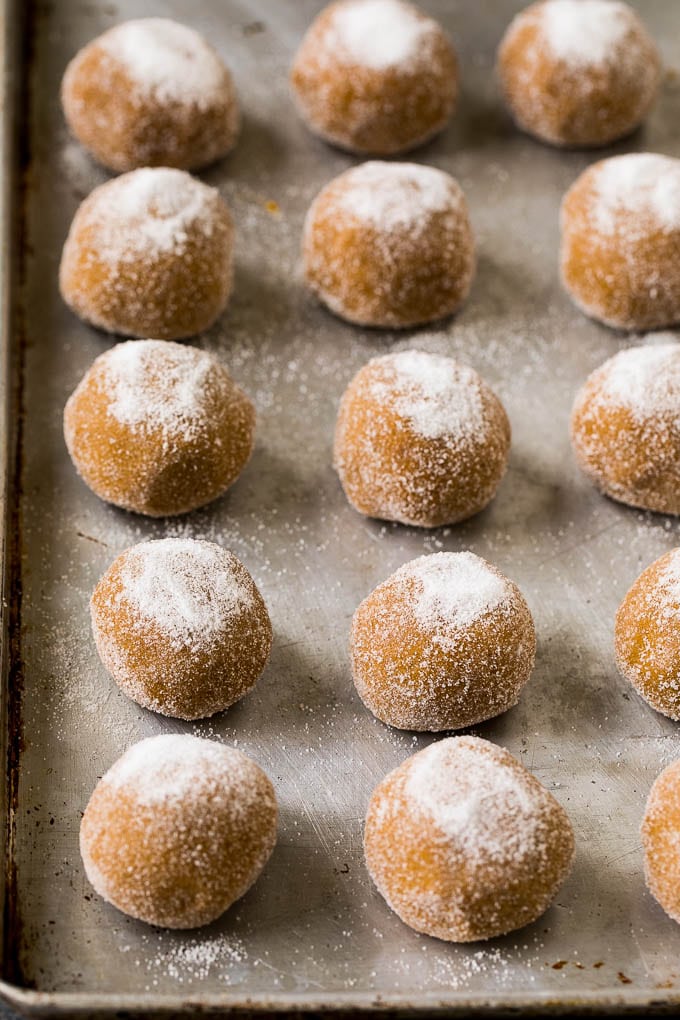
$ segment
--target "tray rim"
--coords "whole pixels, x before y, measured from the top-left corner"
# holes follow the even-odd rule
[[[22,220],[22,176],[31,164],[23,149],[22,126],[30,121],[21,115],[31,107],[30,57],[35,0],[0,0],[0,159],[3,167],[0,188],[0,487],[0,663],[2,686],[0,693],[0,752],[6,768],[0,787],[0,837],[4,850],[0,883],[0,1002],[27,1016],[42,1017],[113,1017],[120,1014],[171,1015],[209,1012],[213,1014],[371,1013],[430,1014],[453,1016],[518,1015],[636,1015],[641,1008],[650,1016],[680,1012],[680,990],[659,990],[659,994],[627,988],[614,993],[595,990],[556,998],[555,993],[462,995],[452,1002],[439,991],[420,990],[417,1001],[400,993],[395,996],[358,991],[275,993],[251,996],[242,988],[216,994],[166,995],[157,993],[49,992],[32,989],[7,979],[8,943],[13,926],[12,901],[13,826],[12,789],[19,766],[15,743],[21,739],[20,727],[10,733],[12,721],[20,718],[20,683],[12,690],[13,671],[20,668],[20,660],[12,661],[20,620],[20,605],[12,602],[18,570],[16,557],[21,433],[21,335],[16,306],[22,283],[23,250],[20,239]]]

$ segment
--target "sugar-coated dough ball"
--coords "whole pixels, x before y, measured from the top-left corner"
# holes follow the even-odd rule
[[[656,710],[676,721],[680,720],[680,631],[678,627],[680,612],[680,549],[673,549],[659,558],[642,572],[624,598],[617,612],[615,627],[615,651],[619,670],[633,685],[641,696]]]
[[[415,930],[450,942],[468,942],[489,939],[523,927],[537,919],[550,905],[571,868],[574,851],[573,831],[567,814],[554,797],[508,751],[480,738],[464,736],[442,739],[409,758],[384,778],[372,794],[366,820],[364,845],[367,867],[380,893],[400,919]]]
[[[127,695],[144,707],[172,717],[191,720],[209,716],[227,708],[251,690],[265,666],[272,643],[272,628],[264,601],[247,569],[232,553],[210,542],[188,539],[168,538],[140,543],[119,555],[95,588],[90,605],[93,634],[102,663]]]
[[[185,513],[219,497],[236,479],[249,459],[254,439],[255,411],[251,402],[216,358],[205,351],[165,341],[145,340],[118,344],[97,358],[67,402],[64,414],[65,441],[72,459],[83,480],[100,498],[122,508],[155,517]]]
[[[60,267],[60,288],[63,299],[79,317],[99,328],[126,336],[171,339],[188,337],[208,328],[225,309],[231,290],[233,273],[233,232],[230,212],[217,190],[199,182],[183,171],[165,168],[144,168],[111,180],[95,189],[83,202],[76,213],[64,247]]]
[[[291,71],[291,85],[298,110],[310,129],[322,138],[352,152],[379,155],[397,154],[418,146],[443,129],[454,111],[458,90],[457,62],[450,40],[440,25],[404,0],[341,0],[326,7],[312,23],[299,49]]]
[[[261,768],[243,753],[217,742],[175,733],[148,738],[132,746],[97,783],[83,816],[80,829],[80,849],[87,877],[97,893],[123,913],[150,924],[168,928],[183,929],[206,925],[218,917],[251,887],[267,862],[276,841],[277,807],[273,786]]]
[[[613,327],[626,330],[654,329],[680,322],[680,160],[652,153],[631,153],[601,161],[589,167],[575,182],[564,197],[561,212],[561,273],[564,286],[576,304],[589,316]]]
[[[349,502],[363,515],[424,527],[432,527],[459,522],[482,510],[494,496],[506,468],[510,442],[510,425],[503,406],[481,377],[473,370],[449,358],[412,349],[372,359],[355,376],[342,397],[335,431],[334,464]]]
[[[605,145],[632,132],[644,119],[657,95],[661,74],[661,62],[658,50],[636,13],[629,5],[615,0],[544,0],[532,4],[515,17],[506,32],[499,49],[497,68],[502,90],[511,113],[519,127],[545,141],[560,146],[592,147]]]
[[[517,586],[486,561],[470,552],[443,552],[410,560],[381,584],[358,606],[352,621],[350,648],[354,684],[365,705],[383,722],[402,729],[433,731],[461,729],[499,715],[515,705],[533,669],[536,645],[535,627],[528,605]]]
[[[354,324],[402,329],[442,318],[456,311],[468,295],[475,270],[474,242],[465,198],[459,184],[449,175],[433,167],[406,163],[385,163],[373,161],[352,168],[332,180],[315,199],[307,214],[304,231],[303,254],[305,274],[308,285],[331,311]]]
[[[644,852],[644,866],[646,882],[651,893],[666,913],[676,922],[680,922],[680,760],[676,760],[659,774],[653,785],[648,798],[641,828]]]
[[[164,166],[190,170],[205,166],[225,155],[234,145],[239,129],[239,109],[231,74],[210,44],[195,30],[166,18],[146,18],[128,21],[111,28],[83,48],[69,64],[63,78],[61,95],[65,117],[72,133],[100,163],[114,171],[126,171],[145,166]]]
[[[590,375],[576,397],[571,420],[572,443],[580,468],[608,496],[629,505],[665,513],[680,514],[680,345],[676,343],[661,343],[648,346],[638,346],[619,352]]]

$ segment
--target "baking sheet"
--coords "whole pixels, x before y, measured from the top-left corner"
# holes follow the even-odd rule
[[[384,333],[347,326],[319,307],[300,283],[299,243],[304,212],[321,185],[356,161],[312,138],[298,121],[287,93],[287,69],[302,32],[322,4],[308,0],[186,0],[98,2],[35,0],[30,15],[29,161],[25,177],[23,284],[13,292],[20,320],[11,342],[23,351],[20,485],[21,679],[10,692],[10,708],[20,711],[21,732],[11,734],[18,760],[10,867],[15,869],[5,932],[5,994],[25,1008],[60,1010],[213,1006],[292,1008],[392,1006],[563,1009],[680,1001],[680,932],[645,892],[638,828],[646,793],[659,770],[680,754],[680,730],[641,701],[617,674],[612,655],[612,616],[639,570],[680,541],[678,521],[617,506],[596,494],[571,462],[567,430],[570,401],[587,372],[633,339],[588,322],[559,290],[556,273],[558,200],[577,174],[597,155],[553,151],[515,132],[499,103],[493,78],[494,48],[520,1],[422,2],[452,32],[461,60],[464,92],[450,130],[411,157],[454,173],[468,194],[480,267],[469,301],[457,318],[420,331]],[[106,176],[66,134],[58,102],[59,79],[72,53],[117,21],[142,14],[175,16],[208,34],[234,70],[244,112],[243,134],[233,154],[201,177],[222,190],[238,227],[234,298],[221,322],[195,342],[218,355],[258,405],[257,450],[237,485],[218,503],[178,520],[151,522],[106,506],[85,488],[68,461],[61,432],[62,405],[86,368],[114,340],[79,323],[58,298],[57,271],[61,245],[78,202]],[[391,913],[368,879],[361,853],[362,820],[371,789],[383,775],[432,738],[389,730],[363,709],[351,683],[346,645],[351,612],[373,587],[412,556],[467,548],[491,560],[522,587],[535,617],[539,641],[536,670],[516,709],[473,730],[513,751],[566,807],[576,827],[577,864],[552,909],[533,926],[485,945],[451,946],[411,932]],[[79,817],[98,778],[133,741],[161,732],[189,732],[230,742],[255,758],[274,780],[282,813],[277,849],[256,887],[217,923],[197,933],[160,932],[126,918],[98,899],[85,880],[78,852]],[[93,586],[115,556],[135,541],[165,535],[204,537],[231,547],[252,572],[268,604],[276,633],[271,660],[253,694],[224,714],[196,725],[160,718],[137,707],[117,690],[96,658],[86,608]],[[504,400],[514,429],[510,468],[493,505],[466,524],[429,532],[362,519],[346,503],[330,465],[333,423],[341,390],[368,357],[413,346],[458,357],[480,371]],[[646,129],[603,154],[647,148],[680,157],[680,88],[672,72]],[[680,66],[679,12],[673,0],[637,2],[671,69]]]

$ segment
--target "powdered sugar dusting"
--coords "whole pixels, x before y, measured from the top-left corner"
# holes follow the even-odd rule
[[[331,45],[333,52],[347,61],[373,69],[380,70],[410,61],[417,57],[424,42],[438,27],[431,19],[424,17],[411,5],[400,0],[350,0],[337,6],[333,14],[329,30],[332,37]]]
[[[449,553],[442,552],[420,557],[406,564],[397,572],[397,576],[406,579],[414,579],[417,583],[417,591],[414,601],[414,612],[417,620],[426,628],[441,627],[460,629],[468,626],[484,614],[498,608],[505,600],[513,597],[514,593],[505,579],[490,567],[484,559],[470,552]]]
[[[253,589],[235,556],[214,543],[189,539],[168,538],[139,544],[126,552],[120,574],[122,585],[121,598],[130,606],[142,623],[149,622],[159,627],[172,645],[180,647],[204,646],[223,634],[231,617],[253,607]]]
[[[109,770],[101,780],[103,785],[117,789],[126,787],[140,804],[151,805],[166,801],[180,801],[193,791],[198,793],[204,782],[213,782],[231,787],[242,780],[248,781],[249,772],[258,768],[242,753],[217,742],[199,738],[186,734],[164,734],[142,740],[132,746]]]
[[[634,413],[639,420],[646,420],[661,416],[671,416],[680,423],[680,344],[675,342],[637,346],[620,352],[606,362],[599,371],[600,399],[626,408]]]
[[[433,439],[448,436],[461,437],[480,433],[485,427],[483,403],[480,391],[480,378],[475,371],[448,358],[416,350],[408,350],[374,360],[385,369],[386,381],[378,379],[371,384],[372,393],[380,400],[389,400],[397,413],[405,418],[419,435]]]
[[[562,60],[581,65],[599,65],[618,58],[620,45],[626,37],[635,18],[629,6],[616,0],[549,0],[539,8],[542,30],[546,41],[554,56]]]
[[[100,37],[98,43],[110,57],[121,63],[134,81],[135,85],[161,102],[193,103],[201,110],[220,100],[225,84],[226,70],[218,55],[200,34],[188,27],[166,18],[146,18],[128,21],[113,28]]]
[[[606,235],[631,228],[622,221],[622,216],[637,216],[651,220],[661,230],[670,231],[680,229],[680,160],[652,153],[631,153],[601,161],[595,169],[593,184],[597,200],[594,209],[594,217],[597,228]]]
[[[667,612],[671,613],[675,616],[680,615],[680,548],[675,548],[669,555],[668,562],[658,577],[666,592]]]
[[[510,853],[516,854],[534,841],[533,820],[546,798],[528,773],[524,774],[518,765],[505,750],[478,738],[462,737],[442,740],[414,756],[406,784],[406,794],[413,800],[416,810],[430,816],[441,831],[460,848],[480,859],[503,860]]]
[[[459,212],[463,198],[461,189],[451,176],[433,167],[410,163],[387,163],[379,161],[369,161],[343,174],[343,189],[337,196],[341,208],[362,222],[386,231],[414,226],[427,230],[429,215],[450,211]]]

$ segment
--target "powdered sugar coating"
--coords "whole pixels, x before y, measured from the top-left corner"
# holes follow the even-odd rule
[[[593,208],[596,228],[607,235],[627,228],[627,222],[630,217],[652,222],[655,228],[665,231],[680,231],[680,160],[653,153],[629,153],[602,161],[598,166],[594,178],[595,201]],[[638,229],[634,220],[631,229]]]
[[[225,68],[219,56],[200,34],[187,26],[166,18],[144,18],[127,21],[110,29],[99,38],[98,43],[107,54],[121,64],[133,79],[135,86],[160,102],[189,102],[202,111],[220,99],[224,88]]]
[[[470,552],[429,554],[406,563],[377,588],[358,607],[353,617],[350,642],[353,678],[359,694],[368,708],[382,721],[398,728],[435,731],[463,728],[502,713],[515,705],[534,665],[535,633],[530,611],[519,589],[487,562]]]
[[[232,285],[232,229],[230,213],[218,192],[182,171],[168,168],[146,167],[117,177],[94,189],[78,209],[64,247],[60,269],[61,295],[77,314],[100,327],[132,336],[155,336],[162,339],[182,338],[210,325],[225,307]]]
[[[540,9],[541,24],[545,39],[552,53],[557,58],[578,64],[597,65],[615,59],[620,46],[630,31],[632,10],[628,5],[617,0],[547,0]]]
[[[171,538],[137,544],[118,557],[96,587],[90,605],[94,638],[102,661],[126,694],[143,706],[167,715],[187,719],[201,718],[224,710],[251,690],[267,660],[272,640],[272,631],[266,607],[248,571],[232,553],[213,543],[190,539]]]
[[[568,818],[553,796],[505,750],[477,737],[443,739],[408,759],[381,782],[373,793],[366,820],[365,845],[368,868],[380,892],[400,918],[417,930],[446,940],[463,942],[494,937],[532,922],[547,908],[570,869],[573,857],[573,835]]]
[[[109,770],[97,785],[84,813],[80,831],[80,849],[88,879],[102,897],[127,914],[153,924],[174,928],[187,928],[208,923],[222,913],[252,885],[268,859],[275,841],[277,809],[273,788],[261,768],[237,750],[185,734],[167,734],[146,739],[131,747]]]
[[[615,644],[617,663],[620,671],[654,709],[675,720],[680,720],[680,639],[677,634],[680,620],[680,549],[675,548],[666,553],[643,571],[627,593],[617,612],[615,630]]]
[[[451,359],[415,350],[409,350],[372,359],[352,380],[341,400],[335,435],[334,463],[347,497],[357,510],[368,515],[427,527],[458,521],[479,511],[493,496],[505,470],[511,429],[501,404],[478,374]]]
[[[146,340],[118,344],[97,358],[68,401],[64,413],[64,434],[71,457],[84,480],[102,498],[119,506],[155,516],[184,512],[219,496],[236,478],[247,461],[252,448],[255,416],[253,405],[214,356],[198,349],[164,341]]]
[[[576,457],[582,469],[605,493],[626,503],[668,513],[680,513],[680,345],[674,342],[637,346],[620,352],[591,374],[577,395],[572,412],[571,434]]]
[[[400,0],[350,0],[337,6],[327,31],[327,44],[331,50],[350,65],[357,64],[374,69],[383,69],[409,62],[422,60],[422,51],[428,49],[428,37],[439,30],[437,24],[430,19],[423,18],[413,6]]]
[[[339,205],[343,211],[380,231],[411,230],[420,232],[426,230],[431,215],[449,213],[460,208],[464,200],[457,182],[447,174],[433,167],[412,163],[387,164],[377,161],[370,161],[356,167],[346,175],[346,186],[341,192]]]

